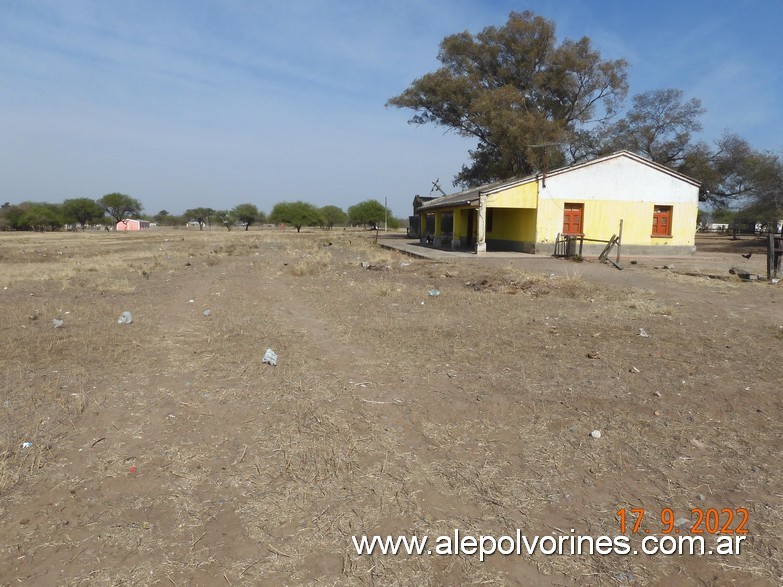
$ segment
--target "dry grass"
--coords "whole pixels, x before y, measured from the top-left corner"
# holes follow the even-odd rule
[[[0,390],[0,577],[43,584],[348,584],[352,585],[525,584],[558,585],[721,584],[718,575],[738,584],[775,585],[781,575],[781,511],[780,400],[767,384],[776,380],[779,363],[754,349],[779,347],[779,329],[769,327],[779,293],[661,276],[631,287],[607,285],[589,277],[589,262],[552,271],[411,260],[376,246],[364,232],[163,232],[144,235],[0,235],[4,279],[0,309]],[[751,509],[751,544],[742,557],[502,557],[358,556],[350,537],[362,534],[511,534],[519,527],[525,534],[617,534],[617,509],[644,506],[654,517],[666,506],[687,517],[692,507],[743,507]],[[276,368],[260,363],[266,347],[279,353]],[[136,316],[133,325],[118,325],[115,318],[126,308]]]

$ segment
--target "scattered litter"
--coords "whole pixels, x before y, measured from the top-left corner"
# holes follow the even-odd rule
[[[691,444],[697,448],[702,449],[706,448],[706,444],[703,442],[697,439],[691,439]]]
[[[425,302],[423,301],[422,300],[421,305],[425,305]]]
[[[212,314],[210,310],[208,309],[207,309],[203,311],[203,315],[206,317],[210,317]]]
[[[189,302],[190,303],[194,303],[195,301],[194,299],[190,299]]]
[[[630,370],[629,368],[629,372],[634,373],[640,373],[640,371],[637,367],[633,366],[632,366]]]
[[[778,278],[773,278],[771,279],[770,280],[770,284],[776,285],[775,284],[779,283],[780,279]]]
[[[136,472],[136,468],[135,466],[131,466],[129,469],[130,474],[135,474]]]
[[[634,265],[638,264],[638,261],[636,260],[632,260],[631,259],[630,264]]]
[[[588,359],[598,359],[600,358],[598,352],[588,352],[586,355]]]
[[[654,395],[659,398],[663,396],[662,395],[659,390],[658,392],[657,390],[653,392],[653,396]]]
[[[400,262],[400,267],[405,267],[410,266],[411,263],[409,262]]]
[[[431,297],[436,297],[440,295],[440,291],[437,289],[432,289],[428,291],[428,295]]]
[[[657,411],[654,411],[654,416],[658,417],[659,415],[660,417],[661,413],[659,410],[655,410]]]
[[[268,348],[265,353],[262,359],[262,364],[269,364],[272,366],[276,366],[278,357],[276,353],[270,348]]]
[[[60,319],[54,318],[52,321],[53,327],[55,328],[59,328],[63,327],[64,323],[64,321]]]
[[[639,328],[639,331],[638,336],[646,338],[651,336],[642,328]]]
[[[741,280],[746,281],[759,281],[759,274],[751,273],[746,270],[740,268],[734,267],[729,268],[729,273],[733,275],[737,275]]]
[[[554,279],[556,278],[556,274],[555,273],[551,273],[549,276],[549,279]]]
[[[601,431],[596,429],[591,432],[590,435],[593,439],[600,439],[602,435]]]
[[[125,311],[123,312],[122,312],[117,321],[118,324],[131,324],[133,321],[133,317],[131,312],[129,311]]]
[[[28,449],[28,448],[32,448],[33,444],[32,442],[26,441],[21,443],[21,448]]]
[[[365,268],[369,268],[370,264],[370,263],[366,261],[362,261],[364,262],[361,262],[361,267]]]

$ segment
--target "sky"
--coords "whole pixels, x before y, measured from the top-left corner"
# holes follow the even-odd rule
[[[417,78],[438,68],[438,43],[449,34],[505,24],[511,11],[530,10],[556,23],[559,41],[587,36],[604,59],[627,59],[630,95],[656,89],[677,88],[706,107],[700,138],[711,143],[727,130],[739,134],[756,148],[783,154],[783,34],[783,0],[685,0],[630,3],[625,0],[395,0],[387,3],[362,0],[0,0],[0,202],[53,201],[119,192],[139,199],[150,216],[163,209],[177,215],[194,206],[227,209],[248,201],[268,213],[276,202],[299,200],[345,208],[370,198],[386,201],[394,216],[408,217],[415,194],[429,195],[436,179],[447,193],[458,191],[451,183],[476,143],[439,127],[408,125],[412,111],[384,106]]]

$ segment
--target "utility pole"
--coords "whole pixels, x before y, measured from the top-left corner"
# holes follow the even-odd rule
[[[548,165],[548,152],[547,147],[559,145],[563,143],[553,142],[546,143],[527,145],[532,148],[543,148],[542,175],[542,188],[546,188],[546,177]]]
[[[388,232],[388,214],[387,201],[387,197],[385,197],[384,200],[384,210],[385,214],[384,219],[384,232]]]
[[[431,193],[435,192],[436,190],[442,194],[442,196],[446,196],[446,194],[441,188],[439,184],[439,178],[432,182],[433,187],[430,192]]]

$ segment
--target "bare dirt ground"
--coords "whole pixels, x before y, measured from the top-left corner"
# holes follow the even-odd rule
[[[362,233],[199,232],[163,231],[144,234],[0,234],[0,585],[721,585],[780,585],[783,581],[783,430],[780,392],[783,286],[709,278],[735,264],[765,274],[761,242],[702,239],[697,257],[669,260],[642,258],[622,271],[591,261],[576,263],[539,257],[416,259],[377,247]],[[645,508],[644,523],[629,541],[637,549],[645,532],[662,537],[662,513],[671,510],[686,536],[696,520],[691,509],[748,510],[747,534],[740,556],[556,555],[460,556],[356,554],[351,536],[372,535],[515,535],[620,535],[619,509]],[[279,354],[278,366],[261,364],[267,347]],[[116,323],[123,310],[134,313],[132,325]]]

